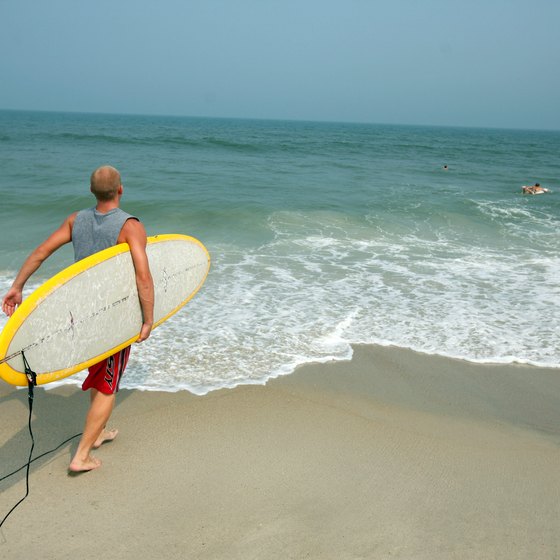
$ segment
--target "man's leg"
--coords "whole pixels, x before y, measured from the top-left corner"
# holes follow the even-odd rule
[[[103,439],[103,431],[110,416],[115,402],[116,394],[106,394],[102,393],[96,389],[92,388],[90,393],[91,398],[90,407],[86,417],[85,427],[77,450],[69,466],[69,471],[78,472],[91,470],[101,466],[101,461],[90,454],[91,450],[99,439]]]

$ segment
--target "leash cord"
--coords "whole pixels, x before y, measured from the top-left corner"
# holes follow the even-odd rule
[[[32,459],[32,456],[35,444],[32,428],[32,414],[34,394],[34,387],[36,384],[36,374],[31,370],[22,350],[22,355],[25,368],[25,372],[28,382],[28,400],[29,406],[28,429],[31,440],[31,446],[27,463],[14,471],[0,478],[0,482],[12,476],[26,467],[26,495],[16,503],[4,517],[0,523],[0,529],[11,513],[29,496],[29,479],[30,465],[37,460],[57,450],[65,444],[75,438],[81,435],[81,433],[70,437],[53,449],[42,454]]]
[[[82,435],[82,433],[78,433],[68,438],[59,444],[58,446],[35,457],[29,463],[33,463],[36,461],[49,454],[53,453],[62,447],[67,443],[76,438]],[[4,476],[0,477],[0,482],[16,474],[22,470],[27,467],[27,463],[26,463],[12,472]]]

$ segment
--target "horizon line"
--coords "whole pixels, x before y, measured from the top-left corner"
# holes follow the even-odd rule
[[[550,128],[538,128],[530,127],[524,128],[512,126],[478,125],[452,124],[409,123],[339,120],[294,118],[222,116],[174,114],[170,113],[130,113],[103,111],[63,110],[53,109],[17,109],[0,107],[0,112],[61,114],[76,115],[142,117],[151,117],[185,119],[229,120],[250,121],[311,123],[322,124],[344,124],[355,125],[388,126],[448,128],[456,128],[490,130],[500,130],[544,132],[560,132],[560,129]]]

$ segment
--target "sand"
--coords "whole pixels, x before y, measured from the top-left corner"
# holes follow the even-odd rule
[[[357,346],[351,362],[309,365],[263,386],[247,386],[213,392],[203,397],[180,393],[121,391],[111,424],[120,429],[118,438],[96,452],[104,464],[98,471],[70,477],[66,469],[77,440],[32,465],[29,495],[0,529],[0,557],[5,560],[29,558],[266,560],[285,559],[556,559],[560,558],[560,371],[513,365],[489,366],[430,356],[395,348]],[[67,386],[52,390],[36,389],[34,412],[36,455],[80,431],[89,399],[80,390]],[[0,384],[0,476],[25,463],[29,448],[26,392]],[[24,471],[0,483],[0,517],[25,493]]]

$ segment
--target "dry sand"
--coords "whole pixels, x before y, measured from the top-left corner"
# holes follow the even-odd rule
[[[269,382],[266,386],[246,386],[197,397],[187,393],[121,391],[111,424],[120,428],[119,437],[96,452],[105,464],[99,470],[73,477],[65,471],[76,441],[32,465],[30,497],[17,508],[0,531],[1,559],[200,559],[217,560],[334,559],[560,559],[560,371],[519,366],[483,366],[391,348],[357,346],[352,362],[304,366],[292,375]],[[80,430],[89,399],[76,388],[64,387],[48,391],[37,389],[34,408],[35,454],[46,451]],[[26,392],[0,384],[0,477],[25,463],[29,447]],[[25,493],[24,471],[0,483],[0,518]]]

